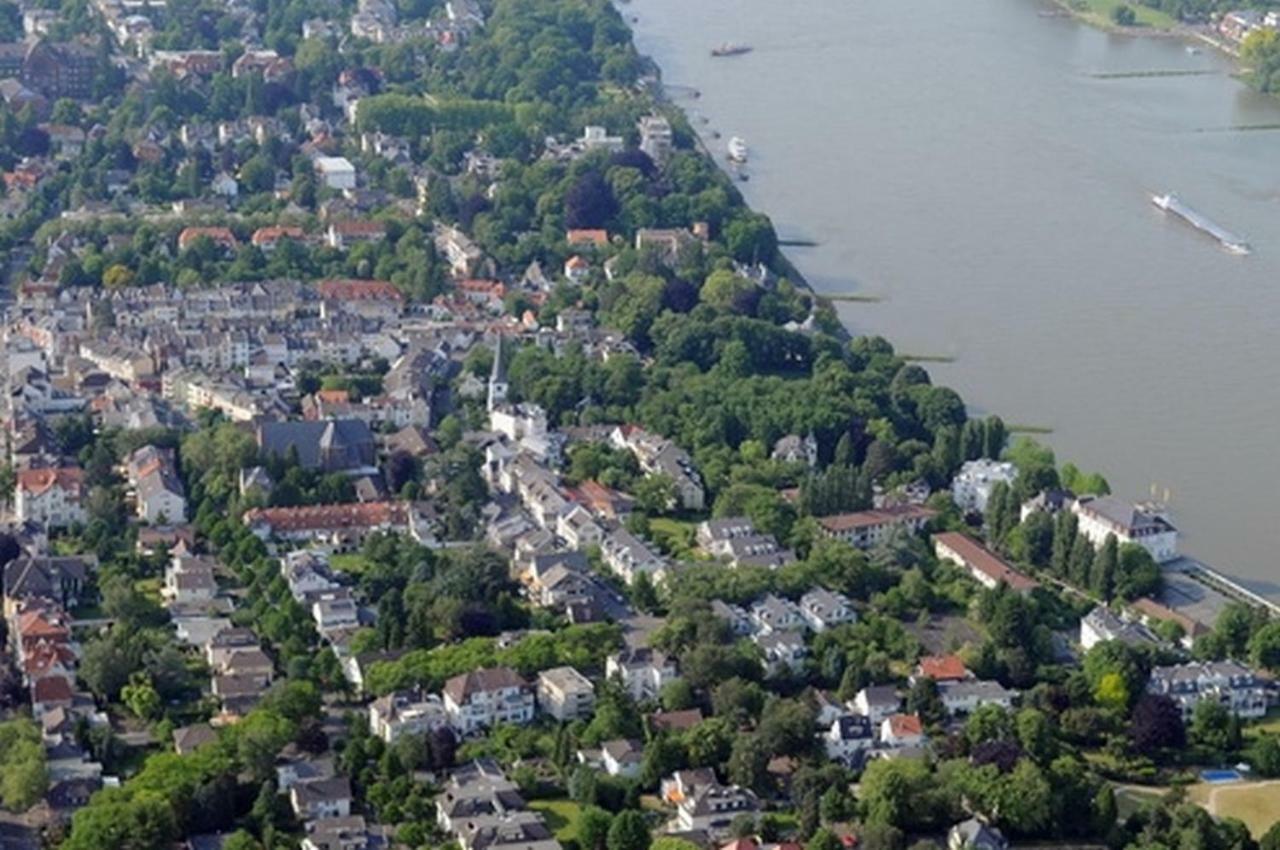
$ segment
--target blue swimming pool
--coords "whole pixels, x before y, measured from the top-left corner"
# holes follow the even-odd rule
[[[1238,771],[1230,769],[1215,769],[1213,770],[1204,770],[1200,772],[1200,776],[1203,781],[1214,784],[1225,783],[1240,781],[1242,777]]]

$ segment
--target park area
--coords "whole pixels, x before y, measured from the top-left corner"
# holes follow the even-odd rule
[[[1201,782],[1187,787],[1187,799],[1203,807],[1214,816],[1235,818],[1246,824],[1255,838],[1259,838],[1275,823],[1280,820],[1280,779],[1272,781],[1225,783]],[[1142,808],[1158,804],[1170,789],[1129,785],[1115,787],[1119,817],[1125,818]]]
[[[1240,820],[1246,824],[1255,838],[1260,837],[1273,824],[1280,820],[1280,780],[1226,784],[1199,783],[1188,788],[1188,798],[1199,804],[1216,817],[1232,817]]]

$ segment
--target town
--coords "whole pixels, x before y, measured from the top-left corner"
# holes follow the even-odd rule
[[[997,418],[970,418],[962,400],[880,338],[848,335],[829,304],[798,283],[766,218],[749,210],[635,51],[622,15],[604,0],[517,0],[333,4],[96,0],[88,4],[1,4],[1,230],[13,295],[4,301],[3,612],[0,743],[0,847],[364,850],[455,846],[464,850],[930,850],[1002,850],[1016,845],[1277,847],[1280,763],[1280,626],[1272,606],[1183,554],[1165,504],[1129,501]],[[1257,802],[1226,810],[1232,791]]]

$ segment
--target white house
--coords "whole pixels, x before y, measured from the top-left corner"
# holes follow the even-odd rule
[[[302,820],[313,820],[321,818],[346,817],[350,815],[352,796],[349,780],[343,776],[326,779],[296,783],[289,791],[291,804],[296,815]]]
[[[82,504],[84,492],[83,471],[77,467],[53,467],[21,470],[16,473],[14,508],[15,516],[19,522],[54,528],[61,528],[86,521],[87,515]]]
[[[1003,483],[1012,486],[1018,474],[1016,466],[1012,463],[992,460],[984,458],[965,462],[953,480],[951,488],[953,500],[963,511],[981,513],[986,510],[987,502],[996,484]]]
[[[753,605],[751,611],[751,616],[760,632],[765,633],[780,631],[794,631],[806,625],[800,607],[785,598],[769,594]]]
[[[327,187],[336,190],[356,189],[356,173],[355,166],[344,157],[319,156],[314,161],[315,170],[322,179]]]
[[[1158,564],[1178,558],[1176,528],[1161,515],[1146,510],[1111,496],[1082,496],[1073,503],[1072,510],[1077,516],[1079,532],[1097,547],[1101,547],[1109,535],[1114,535],[1119,543],[1136,543],[1146,549]]]
[[[753,792],[740,786],[712,783],[696,787],[692,794],[681,799],[677,804],[677,813],[672,825],[677,832],[703,832],[715,839],[726,837],[734,821],[744,816],[754,819],[759,815],[761,808],[760,802]]]
[[[622,527],[605,536],[601,543],[601,555],[605,564],[629,585],[634,583],[640,574],[645,574],[654,577],[665,569],[666,561],[647,544]]]
[[[235,198],[238,194],[238,184],[235,178],[226,172],[221,172],[215,176],[211,182],[211,189],[214,194],[228,198]]]
[[[158,468],[150,471],[137,480],[135,487],[136,514],[145,521],[159,524],[186,523],[186,502],[184,489],[179,478],[168,469]]]
[[[448,725],[448,718],[442,701],[439,696],[406,691],[396,691],[374,701],[369,705],[369,731],[390,745],[403,735],[420,735]]]
[[[477,670],[451,678],[443,686],[443,699],[446,713],[451,726],[462,735],[470,735],[501,723],[524,725],[532,721],[535,714],[535,702],[534,689],[514,671],[508,668],[498,667]]]
[[[1013,693],[994,681],[973,679],[939,682],[937,686],[941,700],[950,715],[966,715],[985,705],[995,705],[1006,709],[1012,706]]]
[[[1145,625],[1139,621],[1125,618],[1119,616],[1103,605],[1099,605],[1080,620],[1079,638],[1081,646],[1087,651],[1099,643],[1116,640],[1131,646],[1157,646],[1160,642],[1159,638]]]
[[[911,534],[919,533],[936,515],[936,511],[919,505],[905,504],[864,511],[840,514],[818,518],[819,530],[824,536],[838,540],[862,550],[875,548],[900,529]]]
[[[917,714],[893,714],[883,720],[880,727],[880,740],[883,745],[889,747],[899,747],[918,746],[924,742],[925,738],[922,722]]]
[[[656,699],[665,685],[678,677],[675,660],[654,649],[639,647],[623,650],[608,657],[606,663],[606,677],[618,679],[636,702]]]
[[[1273,683],[1261,677],[1252,669],[1234,661],[1217,662],[1198,662],[1154,668],[1151,673],[1147,689],[1149,693],[1168,696],[1180,705],[1185,719],[1189,719],[1198,703],[1202,701],[1218,702],[1239,718],[1256,719],[1264,716],[1275,699],[1275,689]]]
[[[591,718],[595,704],[595,689],[591,681],[573,667],[564,666],[542,671],[538,674],[536,689],[538,706],[541,711],[562,722]]]
[[[777,675],[785,672],[797,670],[802,664],[808,653],[802,633],[795,631],[771,631],[757,634],[752,640],[763,654],[764,665],[767,675]]]
[[[616,739],[604,742],[601,746],[601,764],[607,774],[611,776],[627,778],[637,778],[641,773],[644,747],[639,741],[628,739]]]
[[[851,714],[844,714],[835,718],[827,730],[818,734],[828,759],[848,764],[857,760],[861,754],[876,745],[876,724],[867,716]]]
[[[800,598],[800,613],[812,631],[819,632],[844,624],[855,622],[857,618],[856,612],[848,598],[842,594],[819,587],[809,591]]]
[[[890,716],[899,712],[901,708],[902,700],[895,687],[883,685],[865,687],[857,693],[853,701],[853,707],[860,714],[866,717],[877,726]]]

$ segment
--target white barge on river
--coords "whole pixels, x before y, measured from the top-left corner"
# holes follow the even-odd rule
[[[1175,195],[1171,193],[1152,196],[1152,202],[1161,209],[1179,216],[1193,226],[1215,238],[1225,249],[1234,254],[1245,255],[1251,253],[1251,247],[1245,240],[1199,213],[1185,204]]]

